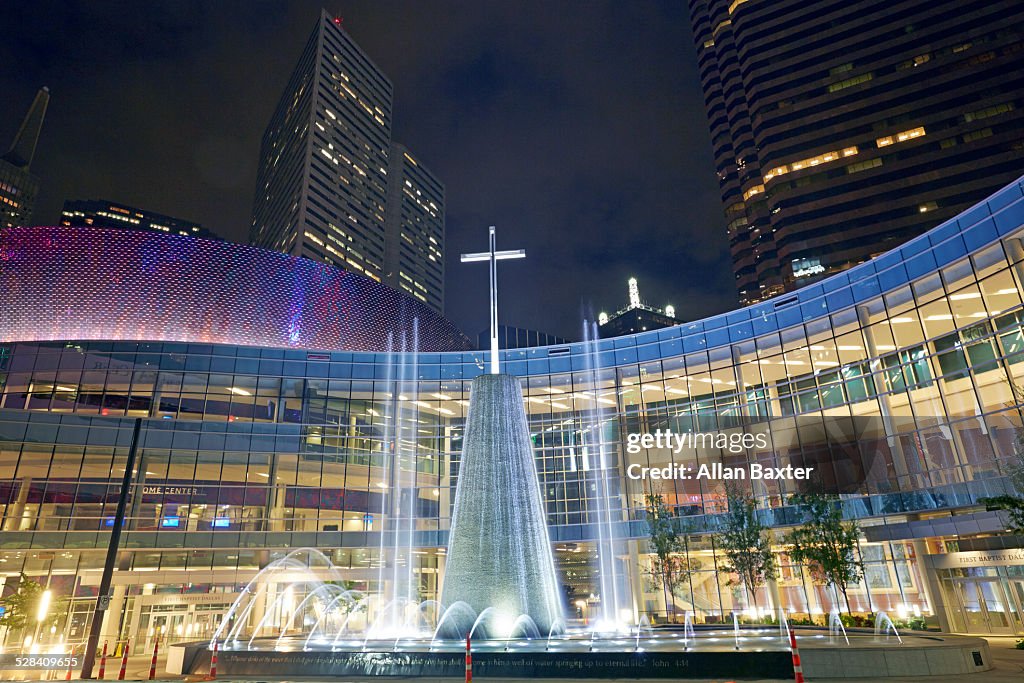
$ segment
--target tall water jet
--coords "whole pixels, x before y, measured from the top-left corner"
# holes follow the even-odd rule
[[[448,607],[462,601],[480,614],[490,607],[514,619],[520,615],[530,616],[540,632],[548,632],[563,615],[532,445],[526,417],[521,386],[515,377],[503,373],[478,376],[473,380],[447,554],[447,563],[441,602]]]
[[[599,334],[597,324],[585,319],[583,324],[584,364],[587,380],[594,395],[582,397],[591,399],[586,411],[581,413],[582,421],[581,438],[584,476],[594,493],[588,521],[596,530],[597,568],[600,590],[600,618],[595,626],[596,630],[615,631],[624,629],[623,606],[633,604],[621,582],[623,577],[619,567],[619,549],[615,540],[617,523],[622,520],[618,470],[615,453],[607,445],[609,439],[605,432],[612,422],[606,419],[602,398],[602,370],[599,358],[598,345]]]
[[[418,358],[419,342],[418,319],[414,318],[411,332],[401,332],[400,342],[389,333],[387,348],[387,375],[384,382],[389,395],[381,416],[382,436],[380,455],[380,486],[384,489],[380,497],[380,533],[377,582],[378,594],[377,606],[384,609],[371,616],[374,636],[387,637],[406,631],[407,612],[420,602],[419,579],[415,570],[415,533],[418,515],[417,502],[419,496],[417,475],[419,411],[418,390]]]

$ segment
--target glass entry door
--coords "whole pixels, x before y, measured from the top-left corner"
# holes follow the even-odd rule
[[[952,594],[958,604],[949,607],[959,607],[958,614],[952,614],[954,629],[962,632],[1012,635],[1021,629],[1021,605],[1019,601],[1024,595],[1015,595],[1015,591],[1024,591],[1024,586],[1016,586],[1007,591],[1003,580],[999,578],[956,578],[951,581]],[[1014,581],[1016,585],[1022,582]]]

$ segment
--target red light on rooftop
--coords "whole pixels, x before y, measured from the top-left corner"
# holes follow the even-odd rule
[[[333,22],[337,25],[341,25],[343,21],[343,17],[334,17]]]

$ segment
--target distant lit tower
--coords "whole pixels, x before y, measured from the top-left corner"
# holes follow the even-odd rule
[[[49,99],[49,89],[43,86],[37,93],[29,110],[16,134],[12,145],[0,159],[0,227],[7,227],[30,224],[36,198],[39,188],[39,180],[30,170]]]
[[[628,281],[628,305],[611,315],[601,311],[598,317],[599,334],[601,338],[611,338],[644,331],[659,329],[676,325],[682,322],[675,318],[675,307],[669,304],[663,309],[655,308],[642,303],[636,278],[631,277]]]
[[[343,28],[341,19],[322,11],[274,112],[262,140],[249,239],[253,245],[332,264],[406,291],[440,311],[443,305],[444,187],[406,148],[393,144],[391,137],[393,89],[389,80]],[[399,200],[389,204],[389,194]]]
[[[197,223],[106,200],[66,200],[61,215],[60,224],[65,226],[113,228],[146,231],[211,239],[221,239],[217,235]]]

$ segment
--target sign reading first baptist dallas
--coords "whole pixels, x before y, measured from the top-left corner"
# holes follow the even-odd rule
[[[1024,565],[1024,548],[986,551],[974,551],[954,552],[938,555],[928,555],[929,561],[934,569],[953,569],[980,566],[1009,566]]]

